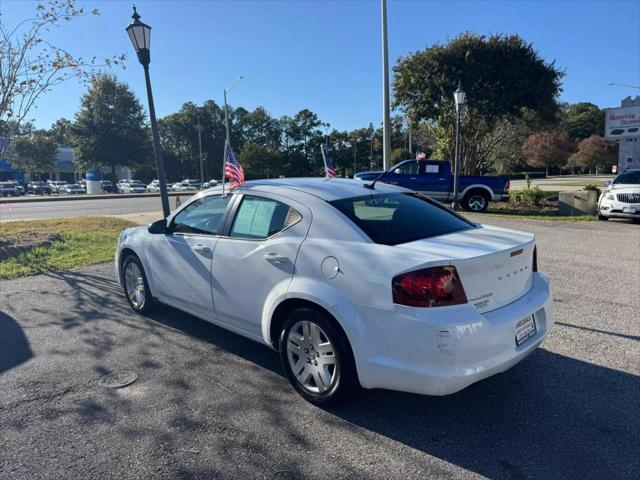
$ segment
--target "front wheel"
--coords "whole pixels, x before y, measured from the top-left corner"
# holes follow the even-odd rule
[[[131,254],[125,258],[122,266],[123,284],[124,292],[128,302],[133,310],[141,314],[149,312],[153,306],[153,302],[144,270],[142,264],[137,256]]]
[[[464,196],[462,200],[462,206],[465,210],[475,212],[484,212],[488,207],[490,199],[488,194],[483,191],[472,191]]]
[[[358,391],[359,385],[353,354],[344,333],[329,316],[311,308],[299,308],[290,313],[281,332],[279,346],[281,361],[286,374],[293,387],[308,401],[316,405],[323,406],[343,401]]]

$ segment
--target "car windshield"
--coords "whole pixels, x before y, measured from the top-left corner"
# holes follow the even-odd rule
[[[413,193],[394,193],[390,194],[367,195],[328,202],[349,218],[366,234],[376,243],[388,245],[395,245],[451,233],[473,228],[474,224],[451,212],[435,202],[419,194]]]
[[[613,182],[613,184],[640,184],[640,170],[635,170],[627,172],[622,172]]]

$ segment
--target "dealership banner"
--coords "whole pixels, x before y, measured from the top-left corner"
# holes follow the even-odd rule
[[[625,107],[610,109],[606,109],[605,130],[605,137],[611,139],[621,138],[640,137],[640,106]]]

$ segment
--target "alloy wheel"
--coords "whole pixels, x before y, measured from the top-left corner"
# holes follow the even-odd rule
[[[134,261],[128,263],[125,269],[125,286],[127,295],[131,303],[135,309],[139,309],[143,307],[145,302],[146,296],[143,274],[140,268]]]
[[[309,392],[322,394],[332,386],[338,373],[335,350],[327,334],[315,323],[308,321],[297,321],[290,330],[286,342],[286,349],[289,365],[299,385]]]
[[[480,211],[484,209],[486,205],[486,199],[481,195],[472,195],[469,199],[468,203],[470,210],[475,211]]]

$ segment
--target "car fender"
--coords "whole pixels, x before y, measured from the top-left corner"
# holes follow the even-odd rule
[[[472,184],[472,185],[465,187],[465,189],[460,193],[460,197],[461,199],[470,191],[474,189],[481,189],[485,191],[489,194],[490,199],[493,200],[494,194],[492,190],[487,185],[481,184]]]
[[[297,278],[293,277],[288,286],[284,285],[288,280],[277,284],[266,299],[262,314],[262,334],[266,344],[272,345],[270,330],[274,312],[278,306],[287,300],[294,299],[309,301],[327,310],[336,320],[345,332],[355,355],[359,347],[357,340],[360,321],[360,314],[356,306],[335,287],[323,281],[306,278]]]
[[[143,226],[144,227],[136,227],[125,229],[121,234],[118,242],[116,262],[117,271],[116,272],[119,283],[121,283],[120,272],[120,264],[122,259],[121,255],[123,250],[127,249],[133,251],[135,255],[139,258],[141,262],[146,275],[149,286],[152,292],[154,291],[153,275],[151,271],[148,257],[146,253],[148,250],[145,246],[145,240],[143,236],[147,227]]]

